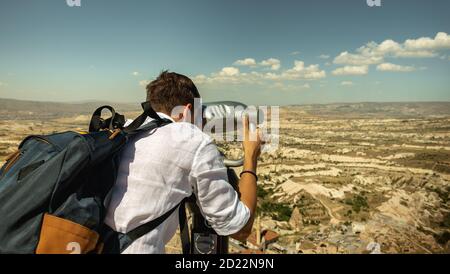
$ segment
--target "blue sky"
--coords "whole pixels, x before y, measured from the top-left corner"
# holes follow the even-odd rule
[[[65,0],[0,0],[0,97],[50,101],[71,101],[104,100],[122,102],[137,102],[145,99],[144,85],[163,69],[179,72],[193,78],[205,100],[238,100],[246,103],[278,105],[316,103],[369,101],[450,101],[450,2],[445,0],[382,0],[382,7],[369,8],[364,0],[310,0],[306,1],[230,0],[81,0],[81,7],[68,7]]]

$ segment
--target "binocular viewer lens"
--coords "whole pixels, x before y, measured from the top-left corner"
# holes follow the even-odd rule
[[[257,125],[263,124],[265,117],[264,111],[256,107],[252,106],[248,107],[248,106],[242,103],[229,101],[223,102],[217,102],[207,103],[203,104],[203,118],[209,123],[220,125],[222,123],[224,126],[222,132],[235,131],[242,125],[242,121],[246,114],[248,115],[249,121],[249,126],[252,131],[256,129]],[[215,133],[220,133],[216,127]]]

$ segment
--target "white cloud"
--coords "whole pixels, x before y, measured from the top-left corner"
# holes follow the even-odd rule
[[[234,65],[241,66],[256,66],[256,62],[255,59],[251,58],[246,58],[244,59],[238,60],[234,62]]]
[[[410,66],[403,66],[390,63],[382,63],[377,66],[377,70],[380,71],[399,72],[411,72],[416,70],[414,67]]]
[[[146,87],[151,81],[147,80],[141,80],[140,82],[139,80],[139,85],[142,86]]]
[[[256,67],[258,66],[263,67],[270,67],[272,71],[273,70],[279,70],[281,66],[281,61],[275,58],[271,58],[264,60],[259,63],[258,64],[254,58],[244,58],[246,59],[241,59],[234,62],[233,64],[237,66],[241,66]]]
[[[135,71],[130,74],[134,76],[138,76],[141,74],[139,72]]]
[[[330,55],[323,54],[318,57],[321,59],[329,59],[330,57]]]
[[[287,91],[293,91],[306,90],[311,88],[310,84],[307,83],[298,85],[292,84],[287,84],[280,82],[278,82],[270,86],[270,88],[278,90]]]
[[[219,73],[220,76],[236,76],[240,73],[238,68],[233,67],[224,67]]]
[[[299,87],[306,89],[310,89],[311,88],[310,84],[307,83],[301,86]]]
[[[250,82],[249,73],[241,73],[238,68],[234,67],[224,67],[218,72],[212,72],[209,76],[202,74],[195,76],[192,80],[197,84],[201,84],[222,83],[232,83],[234,84],[246,82]]]
[[[365,66],[343,66],[345,67],[338,68],[332,72],[332,74],[337,76],[348,75],[366,75],[368,72],[368,67],[367,65]]]
[[[196,76],[192,79],[195,84],[203,84],[207,82],[208,81],[208,77],[206,75],[202,74],[201,74]]]
[[[409,39],[405,41],[405,48],[409,50],[431,50],[446,49],[450,49],[450,35],[447,35],[449,34],[443,32],[439,32],[434,38],[424,37],[422,37],[418,39]]]
[[[418,39],[408,39],[403,43],[399,43],[390,39],[385,40],[379,44],[375,42],[370,42],[363,46],[357,49],[355,53],[349,53],[348,51],[344,51],[334,58],[334,63],[337,64],[358,66],[380,64],[384,62],[386,58],[431,58],[439,56],[436,51],[450,48],[450,35],[440,31],[434,38],[423,37]]]
[[[351,81],[344,81],[339,85],[344,86],[352,86],[355,84]]]
[[[381,54],[394,53],[399,51],[403,49],[402,48],[400,44],[390,39],[383,41],[380,45],[376,46],[375,49],[376,52]]]
[[[326,77],[326,75],[325,71],[321,70],[320,71],[319,65],[315,64],[316,65],[310,65],[306,67],[303,61],[295,61],[294,63],[294,67],[291,69],[286,71],[286,74],[294,77],[294,78],[315,79],[320,79]]]
[[[321,79],[326,77],[326,72],[320,69],[318,64],[306,66],[304,62],[296,60],[292,68],[281,72],[263,72],[253,71],[248,73],[244,72],[245,73],[240,72],[238,68],[234,67],[225,67],[220,71],[211,73],[209,76],[202,74],[193,77],[194,82],[198,84],[225,83],[240,84],[244,83],[253,84],[263,84],[268,81],[284,81],[307,80],[312,80]],[[278,62],[265,60],[268,62],[267,65],[275,66]]]
[[[294,63],[294,67],[285,71],[280,74],[268,73],[265,76],[266,79],[279,80],[294,80],[303,79],[312,80],[324,78],[326,77],[326,72],[320,69],[318,64],[310,65],[305,67],[305,62],[297,60]]]
[[[270,66],[271,68],[271,70],[279,70],[281,66],[281,64],[280,60],[274,58],[270,58],[266,60],[264,60],[259,64],[262,66]]]
[[[355,66],[370,65],[379,63],[383,61],[383,57],[377,56],[371,56],[368,54],[352,54],[346,51],[345,51],[335,58],[333,62],[336,64],[340,64],[351,65]]]
[[[295,56],[295,55],[299,55],[300,53],[300,51],[294,51],[290,53],[290,55]]]
[[[437,56],[438,54],[434,52],[425,50],[415,51],[414,51],[403,50],[398,52],[394,55],[397,57],[408,58],[432,58]]]

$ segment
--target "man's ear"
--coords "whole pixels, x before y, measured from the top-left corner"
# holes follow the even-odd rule
[[[184,122],[188,122],[192,123],[192,109],[193,107],[191,103],[188,103],[185,107],[183,111],[183,120]]]
[[[171,117],[177,122],[181,122],[179,121],[186,122],[191,122],[192,111],[192,103],[191,105],[190,103],[185,106],[180,106],[176,107],[172,113]]]

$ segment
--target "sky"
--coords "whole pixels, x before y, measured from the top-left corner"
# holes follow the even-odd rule
[[[81,0],[81,7],[70,7],[65,0],[0,0],[0,98],[9,98],[31,100],[74,102],[97,100],[116,102],[139,102],[145,100],[145,85],[165,69],[187,75],[193,79],[205,101],[230,100],[262,105],[282,105],[341,102],[450,101],[450,0],[381,0],[381,7],[369,7],[366,0],[335,1],[331,0],[151,0]]]

